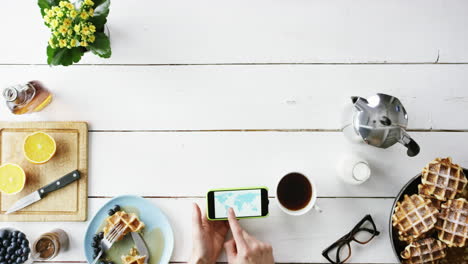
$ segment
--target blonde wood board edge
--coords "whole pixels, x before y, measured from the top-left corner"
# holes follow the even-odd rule
[[[0,221],[48,222],[57,221],[87,221],[88,201],[87,202],[88,191],[88,126],[86,122],[0,122],[0,162],[7,162],[3,159],[16,160],[20,160],[23,158],[17,156],[23,153],[17,150],[16,153],[4,154],[11,150],[12,146],[16,149],[22,149],[16,145],[20,144],[20,139],[15,139],[13,135],[6,136],[6,134],[11,134],[18,133],[21,135],[37,131],[43,131],[57,136],[56,140],[63,140],[64,143],[69,143],[76,140],[76,144],[72,145],[61,146],[58,141],[57,152],[61,149],[68,155],[54,157],[48,163],[41,165],[32,165],[25,161],[21,161],[23,167],[28,175],[28,170],[34,172],[32,175],[40,175],[37,177],[27,178],[27,182],[23,191],[18,194],[13,198],[0,195]],[[43,186],[58,177],[62,176],[74,169],[78,169],[81,175],[81,179],[75,183],[48,195],[42,200],[10,215],[5,215],[5,212],[12,203]],[[76,194],[76,198],[61,197],[60,195],[70,195],[71,193]],[[15,142],[4,142],[4,137]],[[7,144],[10,144],[9,149],[4,150]],[[53,175],[51,180],[50,176],[44,177],[50,173]]]

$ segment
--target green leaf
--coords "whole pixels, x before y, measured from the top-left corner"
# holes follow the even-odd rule
[[[103,58],[108,58],[110,57],[112,53],[109,39],[104,33],[100,32],[96,32],[95,35],[95,39],[94,43],[90,43],[88,47],[88,49],[92,51],[95,54]]]
[[[68,66],[74,63],[75,63],[79,62],[84,53],[83,49],[76,47],[71,49],[63,48],[58,48],[54,49],[50,47],[50,44],[47,48],[47,54],[48,58],[47,61],[49,65],[59,65]]]
[[[45,13],[44,9],[48,8],[49,9],[54,6],[58,5],[60,0],[38,0],[38,5],[40,8],[40,10],[43,17],[45,14]]]
[[[110,1],[111,0],[95,0],[94,3],[95,3],[94,8],[95,8],[94,15],[90,20],[96,27],[97,32],[103,32],[104,30],[104,25],[105,25],[107,21],[107,17],[109,13]]]

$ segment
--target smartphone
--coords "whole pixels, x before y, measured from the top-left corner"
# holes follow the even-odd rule
[[[231,207],[235,212],[237,218],[256,218],[268,216],[268,189],[265,187],[252,187],[250,188],[220,189],[210,190],[207,194],[207,216],[209,220],[227,220],[228,209]]]

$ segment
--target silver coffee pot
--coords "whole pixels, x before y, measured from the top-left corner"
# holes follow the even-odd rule
[[[355,141],[365,142],[370,145],[381,148],[387,148],[398,142],[407,147],[407,155],[411,157],[415,156],[419,153],[420,149],[419,145],[412,139],[406,131],[408,120],[408,114],[398,98],[388,95],[379,93],[370,97],[366,98],[354,96],[351,99],[352,104],[349,104],[344,111],[342,122],[342,130],[347,137]]]

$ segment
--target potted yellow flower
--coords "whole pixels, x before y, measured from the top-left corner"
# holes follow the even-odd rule
[[[67,66],[79,62],[84,53],[89,51],[103,58],[109,58],[111,55],[111,50],[109,38],[104,32],[105,26],[109,12],[110,0],[80,0],[73,3],[68,0],[38,0],[38,2],[45,25],[51,29],[51,37],[48,42],[47,51],[47,61],[49,65],[60,65]]]

